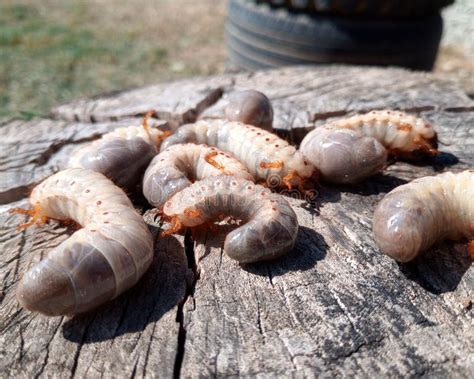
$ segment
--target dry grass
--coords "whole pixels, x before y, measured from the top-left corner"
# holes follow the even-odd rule
[[[225,55],[223,32],[226,2],[221,0],[153,0],[116,0],[71,0],[67,1],[3,0],[0,5],[0,116],[31,116],[45,114],[53,105],[79,97],[156,82],[171,80],[187,76],[218,73],[223,71]]]

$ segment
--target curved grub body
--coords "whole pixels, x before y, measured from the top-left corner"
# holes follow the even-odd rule
[[[149,203],[158,208],[162,207],[165,202],[173,195],[192,184],[195,180],[201,180],[207,177],[222,175],[231,175],[235,177],[249,180],[253,180],[252,176],[245,166],[235,158],[226,153],[215,148],[204,145],[186,144],[178,144],[170,147],[156,156],[152,161],[146,171],[143,181],[143,193]]]
[[[99,139],[81,148],[73,154],[68,163],[68,167],[80,167],[102,173],[119,186],[125,188],[130,188],[139,181],[145,168],[154,156],[158,153],[160,144],[166,133],[155,128],[145,128],[142,126],[131,126],[129,127],[119,128],[111,132],[104,135]]]
[[[193,124],[184,125],[171,136],[164,141],[161,148],[162,151],[168,147],[176,144],[189,142],[213,146],[230,153],[245,164],[256,180],[264,180],[271,186],[293,185],[313,176],[315,169],[306,159],[302,153],[282,139],[275,135],[259,128],[237,122],[233,122],[221,120],[203,120]]]
[[[284,197],[273,193],[270,190],[246,180],[239,179],[229,176],[221,176],[202,180],[179,192],[164,204],[164,214],[183,226],[194,227],[217,219],[223,216],[232,216],[246,223],[234,230],[225,237],[224,250],[230,257],[242,263],[273,259],[287,253],[293,248],[298,233],[298,221],[295,213]]]
[[[60,172],[48,178],[33,190],[30,201],[39,212],[39,216],[63,220],[72,219],[84,227],[48,253],[47,257],[32,268],[24,275],[17,289],[17,297],[24,308],[48,315],[59,315],[80,313],[91,309],[113,298],[134,285],[148,268],[153,258],[153,244],[151,235],[141,216],[135,211],[132,204],[124,192],[101,174],[80,168],[71,168]]]
[[[420,118],[400,112],[387,110],[383,111],[375,111],[362,115],[358,115],[335,121],[313,130],[302,141],[300,150],[318,169],[323,180],[338,183],[354,183],[379,172],[385,167],[388,156],[401,156],[406,157],[413,156],[418,152],[432,154],[437,147],[437,138],[436,133],[430,124]]]
[[[269,99],[261,92],[254,90],[234,91],[228,98],[228,104],[224,110],[225,116],[229,121],[235,121],[261,128],[265,130],[272,131],[273,117],[273,108]]]
[[[384,197],[375,210],[373,221],[373,228],[375,240],[382,252],[401,262],[409,261],[416,257],[420,252],[427,249],[439,240],[446,239],[456,240],[464,237],[470,240],[474,239],[474,171],[465,171],[457,174],[450,173],[450,172],[435,176],[421,178],[405,185],[399,186]]]

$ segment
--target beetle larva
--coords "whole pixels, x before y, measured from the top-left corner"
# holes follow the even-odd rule
[[[144,170],[154,156],[158,153],[161,142],[169,133],[153,128],[149,128],[147,124],[147,118],[151,115],[150,111],[145,118],[142,126],[134,126],[119,128],[102,136],[99,140],[93,142],[79,149],[70,159],[68,165],[70,167],[80,167],[102,173],[119,186],[128,189],[135,185],[140,180]]]
[[[149,267],[153,257],[153,244],[152,237],[142,218],[135,210],[125,193],[102,174],[81,168],[70,168],[53,175],[33,189],[30,200],[35,210],[31,212],[33,219],[22,227],[51,218],[62,220],[73,220],[80,224],[83,228],[75,232],[71,237],[49,252],[45,258],[24,274],[17,288],[17,297],[23,308],[49,315],[60,315],[80,313],[91,309],[115,297],[135,284]]]
[[[386,166],[387,156],[400,156],[407,157],[412,156],[416,152],[431,154],[435,152],[437,147],[437,135],[431,125],[423,119],[397,111],[383,110],[385,111],[373,111],[369,113],[335,121],[313,130],[302,141],[300,150],[318,169],[323,180],[338,183],[354,183],[379,172]]]
[[[146,171],[143,182],[143,193],[151,205],[160,208],[173,195],[192,184],[192,182],[203,179],[210,176],[227,175],[249,180],[253,180],[252,176],[244,165],[235,158],[226,153],[215,148],[204,145],[186,144],[178,144],[170,147],[156,156],[152,161]]]
[[[249,181],[230,176],[210,177],[195,183],[178,193],[165,203],[163,211],[166,218],[172,219],[172,227],[164,233],[169,235],[183,227],[194,227],[217,219],[222,216],[232,216],[246,223],[234,230],[225,237],[224,250],[230,257],[242,263],[273,259],[286,253],[293,248],[298,233],[298,223],[296,215],[290,205],[283,196],[273,193],[268,189]]]
[[[255,126],[270,131],[272,130],[273,116],[273,109],[270,100],[261,92],[254,90],[245,90],[243,91],[237,91],[231,94],[228,98],[228,104],[224,111],[226,118],[231,121],[236,121]]]
[[[194,124],[184,125],[162,143],[161,149],[162,151],[172,145],[192,142],[216,147],[231,154],[244,163],[256,180],[263,180],[273,187],[275,181],[279,187],[284,185],[290,188],[294,185],[300,185],[315,173],[315,168],[296,148],[274,134],[256,127],[236,122],[221,120],[202,120]]]
[[[375,210],[373,221],[373,228],[375,239],[382,252],[401,262],[409,261],[441,239],[451,239],[456,240],[464,237],[470,240],[474,240],[474,170],[454,174],[449,172],[435,176],[421,178],[396,188],[384,197]]]

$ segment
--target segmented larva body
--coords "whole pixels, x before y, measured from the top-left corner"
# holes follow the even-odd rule
[[[99,139],[79,149],[69,160],[68,167],[80,167],[102,173],[119,186],[125,188],[130,188],[140,180],[144,170],[154,156],[158,153],[160,144],[166,133],[155,128],[151,128],[140,126],[131,126],[116,129],[113,131],[104,135]]]
[[[287,201],[280,195],[273,193],[268,189],[249,181],[228,176],[221,176],[208,178],[195,183],[173,196],[164,206],[164,214],[176,224],[188,227],[194,227],[216,219],[222,216],[232,216],[247,223],[234,230],[225,237],[224,250],[230,257],[242,263],[273,259],[286,253],[293,248],[298,230],[298,221],[295,213]]]
[[[409,261],[416,257],[420,252],[429,248],[436,242],[443,239],[451,239],[456,240],[464,237],[470,240],[474,240],[474,170],[454,174],[449,172],[435,176],[421,178],[396,188],[384,197],[375,210],[373,221],[373,228],[375,239],[382,252],[401,262]]]
[[[386,164],[388,155],[408,157],[415,152],[433,153],[437,147],[437,135],[431,125],[423,119],[401,112],[385,110],[383,111],[375,111],[362,115],[358,115],[335,121],[313,130],[302,141],[300,150],[318,169],[323,180],[338,183],[352,183],[374,174],[382,170]]]
[[[228,154],[216,148],[205,145],[185,144],[178,144],[170,147],[156,156],[152,161],[146,171],[143,182],[143,193],[151,205],[160,208],[173,195],[192,184],[192,182],[212,176],[225,175],[231,175],[235,177],[249,180],[253,180],[252,176],[245,166],[235,158]]]
[[[134,285],[148,268],[153,258],[153,244],[152,237],[145,223],[123,191],[101,174],[80,168],[71,168],[60,172],[48,178],[33,190],[30,200],[36,211],[35,219],[52,218],[60,220],[74,220],[83,227],[62,243],[48,253],[47,257],[32,268],[24,275],[17,289],[17,297],[24,308],[48,315],[59,315],[80,313],[91,309],[113,298]]]
[[[255,126],[272,132],[273,114],[273,108],[269,99],[261,92],[254,90],[245,90],[243,91],[237,91],[231,94],[228,98],[228,104],[224,111],[226,118],[231,121],[236,121]]]
[[[162,143],[161,149],[162,151],[170,146],[181,143],[190,143],[205,144],[216,147],[231,154],[244,163],[256,180],[264,180],[273,186],[274,181],[290,186],[312,176],[315,169],[299,151],[277,136],[269,132],[256,127],[240,123],[221,120],[203,120],[193,124],[184,125]]]

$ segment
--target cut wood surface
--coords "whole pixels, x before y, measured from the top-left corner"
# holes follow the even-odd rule
[[[451,170],[456,171],[474,167],[474,103],[452,82],[427,73],[412,73],[398,69],[337,67],[293,68],[247,74],[226,75],[167,83],[62,105],[51,112],[52,119],[0,122],[0,248],[0,372],[2,377],[68,377],[133,376],[179,377],[240,376],[244,377],[425,376],[474,377],[473,289],[474,271],[464,243],[442,242],[409,264],[399,264],[379,252],[371,234],[371,218],[376,205],[388,191],[412,179]],[[222,250],[223,240],[231,225],[220,225],[217,232],[199,234],[194,242],[188,234],[156,239],[155,262],[136,287],[89,314],[72,317],[44,317],[21,309],[13,292],[21,275],[73,231],[55,223],[18,232],[14,229],[25,217],[7,213],[12,207],[26,207],[30,188],[64,166],[72,151],[117,127],[139,122],[143,114],[153,107],[163,128],[207,117],[221,117],[228,93],[249,87],[268,94],[275,109],[275,126],[295,143],[309,130],[335,117],[373,109],[396,108],[413,112],[430,120],[439,134],[441,154],[416,165],[401,161],[388,167],[387,171],[353,187],[318,185],[319,195],[313,207],[301,199],[290,199],[301,225],[295,249],[278,261],[242,266],[228,258]],[[155,235],[160,231],[152,212],[144,215]],[[147,209],[141,196],[132,196],[138,208]]]

